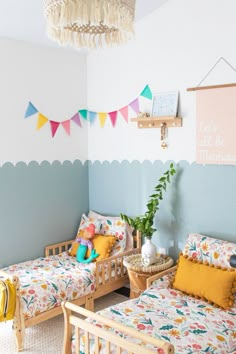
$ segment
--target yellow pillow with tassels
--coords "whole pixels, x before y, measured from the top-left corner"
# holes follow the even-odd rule
[[[91,241],[93,244],[93,246],[96,251],[99,255],[95,260],[100,260],[105,259],[109,257],[112,250],[112,248],[116,241],[116,237],[114,236],[107,236],[96,234],[95,235]],[[69,252],[70,255],[75,257],[79,246],[81,246],[77,243],[75,241],[72,245],[71,249]],[[86,255],[86,258],[89,258],[91,252],[88,248]],[[76,237],[81,237],[80,234]]]
[[[234,297],[233,293],[236,287],[236,271],[234,270],[221,269],[220,267],[215,267],[211,265],[201,263],[186,256],[180,255],[178,262],[177,270],[174,278],[172,286],[176,289],[188,294],[208,301],[225,309],[230,308],[234,302]]]

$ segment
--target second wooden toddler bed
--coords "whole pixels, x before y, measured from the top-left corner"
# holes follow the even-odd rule
[[[62,313],[61,303],[66,300],[78,305],[85,305],[85,309],[94,310],[94,300],[104,295],[120,288],[128,283],[128,277],[127,272],[123,264],[123,257],[140,251],[140,235],[139,233],[133,237],[137,246],[127,251],[119,252],[108,258],[87,264],[77,262],[76,258],[71,256],[69,252],[74,240],[67,241],[45,247],[45,256],[34,260],[16,264],[0,270],[0,277],[11,279],[16,287],[16,307],[14,321],[14,327],[18,351],[23,350],[24,344],[24,332],[26,328],[34,325],[56,316]]]
[[[235,301],[236,285],[236,273],[229,261],[232,254],[236,256],[236,244],[200,235],[193,234],[189,236],[178,266],[173,267],[148,279],[148,289],[141,294],[139,298],[130,300],[103,310],[96,314],[92,313],[67,302],[63,304],[65,320],[64,354],[77,353],[83,354],[96,353],[106,354],[111,353],[154,353],[165,354],[169,353],[188,354],[217,354],[236,353],[236,305]],[[227,308],[222,308],[208,301],[200,296],[193,296],[173,287],[172,282],[174,276],[174,284],[177,284],[182,266],[182,260],[187,261],[189,269],[184,269],[186,279],[189,275],[188,270],[193,277],[188,279],[188,286],[193,286],[198,283],[197,277],[201,278],[202,267],[213,270],[212,276],[206,278],[202,284],[202,291],[205,281],[206,286],[204,295],[208,297],[215,283],[215,288],[212,294],[214,301],[226,302]],[[71,343],[71,325],[75,328]],[[86,316],[87,320],[83,320],[77,316]],[[229,284],[229,294],[226,288]],[[212,280],[216,273],[216,280]]]

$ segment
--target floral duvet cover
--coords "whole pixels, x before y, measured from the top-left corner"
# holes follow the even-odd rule
[[[43,312],[58,306],[60,306],[63,300],[74,300],[95,291],[95,263],[86,264],[78,263],[74,257],[69,256],[67,252],[64,252],[58,255],[41,258],[13,265],[3,269],[5,272],[19,276],[20,282],[21,306],[22,304],[24,318],[27,319],[35,316]]]
[[[222,354],[231,353],[236,354],[236,309],[234,308],[230,311],[223,310],[215,307],[202,300],[195,299],[169,287],[170,277],[166,276],[156,282],[137,299],[129,300],[120,304],[108,308],[100,312],[100,314],[115,321],[131,327],[137,330],[144,332],[152,337],[161,339],[173,344],[175,348],[175,353],[180,354],[180,353],[191,354],[195,353]],[[133,340],[116,331],[117,335]],[[155,348],[157,353],[164,353],[161,349]],[[106,331],[112,331],[112,328],[105,326]],[[72,340],[73,351],[74,349],[74,340]],[[80,353],[84,353],[83,346]],[[98,322],[96,325],[102,327]],[[105,353],[105,349],[100,353]]]

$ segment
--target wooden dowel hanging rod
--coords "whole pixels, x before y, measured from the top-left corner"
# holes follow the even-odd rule
[[[188,88],[187,91],[195,91],[199,90],[212,89],[223,88],[228,87],[232,87],[236,86],[236,83],[229,83],[231,84],[226,84],[216,85],[208,86],[196,87]]]

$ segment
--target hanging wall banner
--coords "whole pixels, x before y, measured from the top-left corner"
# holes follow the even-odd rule
[[[197,163],[206,164],[236,164],[236,146],[235,142],[236,120],[236,85],[235,80],[236,68],[223,57],[220,57],[203,78],[196,87],[187,88],[187,91],[196,91],[196,116],[197,120],[196,133],[196,159]],[[208,86],[202,86],[202,84],[219,63],[222,62],[230,68],[234,74],[234,78],[231,83]]]
[[[235,142],[236,122],[236,86],[234,87],[222,87],[196,91],[197,130],[196,139],[197,144],[196,153],[196,162],[203,164],[236,164],[236,146]]]
[[[152,93],[148,84],[142,91],[140,95],[127,105],[117,110],[110,112],[96,112],[85,109],[78,110],[71,118],[66,120],[62,122],[57,122],[49,119],[44,115],[38,111],[36,107],[30,102],[25,113],[25,119],[38,113],[38,118],[36,130],[40,130],[48,121],[50,124],[52,137],[54,137],[60,125],[63,127],[67,135],[70,136],[71,132],[71,127],[70,120],[80,127],[82,127],[81,120],[87,121],[91,124],[95,123],[96,119],[99,118],[100,127],[103,129],[107,121],[108,116],[113,127],[115,127],[119,116],[123,119],[128,123],[129,111],[130,107],[137,115],[139,112],[139,98],[143,97],[149,100],[152,100]]]

